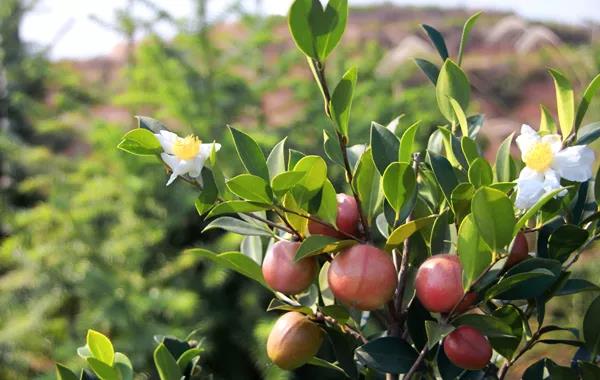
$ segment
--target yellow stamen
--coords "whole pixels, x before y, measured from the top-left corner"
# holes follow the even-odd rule
[[[173,146],[173,149],[175,156],[182,160],[190,160],[196,157],[200,150],[201,142],[195,135],[189,135],[183,139],[178,137]]]
[[[549,144],[540,142],[536,144],[525,154],[524,159],[526,166],[538,172],[543,172],[547,170],[552,164],[554,157],[552,150]]]

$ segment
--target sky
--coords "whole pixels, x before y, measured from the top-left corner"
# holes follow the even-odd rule
[[[72,58],[79,59],[89,58],[109,53],[121,40],[118,34],[100,25],[91,19],[91,15],[107,21],[113,21],[115,10],[124,7],[128,0],[40,0],[34,10],[25,18],[21,31],[22,37],[27,41],[43,47],[53,45],[49,53],[52,59]],[[600,22],[600,0],[424,0],[387,0],[387,2],[402,5],[437,5],[443,7],[462,7],[474,10],[511,10],[531,20],[549,20],[573,24],[579,24],[590,21]],[[193,13],[192,0],[153,0],[156,4],[166,9],[177,18],[183,18]],[[262,12],[270,14],[285,14],[293,0],[262,0]],[[220,15],[227,6],[228,0],[214,0],[209,3],[209,15]],[[383,0],[349,0],[350,6],[357,6],[383,3]],[[134,9],[134,14],[143,17],[151,14],[142,5]],[[158,31],[166,37],[174,32],[167,26],[163,26]],[[254,9],[255,0],[244,0],[244,4],[248,3],[248,9]]]

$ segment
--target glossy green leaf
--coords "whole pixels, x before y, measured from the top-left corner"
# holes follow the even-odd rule
[[[463,269],[463,287],[468,290],[473,283],[490,264],[492,260],[491,252],[489,248],[483,240],[478,229],[475,224],[473,216],[471,213],[461,222],[458,234],[457,250]]]
[[[114,349],[112,344],[109,338],[102,334],[94,330],[89,329],[87,333],[86,343],[93,357],[110,366],[112,366],[114,359]]]
[[[542,276],[530,279],[514,286],[509,290],[502,293],[497,296],[498,299],[512,300],[517,299],[531,299],[544,296],[549,293],[549,289],[555,285],[561,274],[561,263],[556,260],[536,257],[534,258],[529,258],[511,267],[503,276],[502,281],[513,276],[525,274],[538,270],[546,270],[553,275],[549,277],[547,272]]]
[[[564,190],[564,188],[560,188],[551,191],[547,193],[542,197],[530,208],[521,216],[515,225],[513,233],[516,235],[519,230],[526,225],[527,221],[533,217],[543,206],[551,200],[559,193]]]
[[[78,380],[77,376],[69,369],[61,364],[57,363],[56,364],[56,374],[57,380]]]
[[[553,78],[556,92],[556,100],[560,127],[563,139],[566,139],[571,133],[573,129],[575,108],[574,103],[574,93],[571,85],[568,79],[558,71],[550,69],[549,72]]]
[[[263,250],[261,237],[257,236],[245,236],[242,240],[240,247],[240,251],[246,256],[250,258],[258,264],[261,265],[263,256]]]
[[[438,78],[436,86],[436,96],[438,106],[443,116],[449,121],[454,123],[458,122],[454,109],[451,104],[450,99],[455,99],[463,110],[467,110],[470,97],[470,86],[467,77],[460,67],[455,64],[452,60],[447,59],[441,69]]]
[[[146,156],[153,156],[159,154],[163,151],[159,141],[153,133],[146,129],[138,128],[128,132],[128,133],[124,135],[118,146],[119,149],[135,155]]]
[[[323,359],[317,357],[313,357],[306,363],[308,364],[318,366],[324,368],[330,369],[341,373],[345,377],[349,378],[348,374],[340,367],[336,364],[335,363],[331,363]]]
[[[323,147],[324,145],[324,150],[328,158],[334,163],[344,168],[344,160],[339,142],[336,137],[332,137],[326,132],[328,131],[323,130],[323,136],[324,140]]]
[[[269,181],[269,172],[264,154],[258,145],[249,135],[234,128],[228,127],[233,138],[235,146],[241,161],[244,166],[249,173],[262,178],[266,181]]]
[[[415,62],[417,65],[423,72],[433,84],[435,86],[437,82],[437,79],[439,75],[439,69],[436,65],[429,61],[424,59],[416,58],[415,57]]]
[[[509,327],[510,336],[506,336],[490,337],[490,342],[496,352],[508,359],[512,359],[516,351],[520,344],[524,334],[524,322],[521,316],[521,311],[511,304],[507,304],[493,311],[493,316],[504,324]]]
[[[408,163],[395,162],[388,166],[383,175],[383,191],[387,200],[396,213],[396,221],[398,218],[399,214],[406,202],[414,197],[416,190],[416,177],[414,171]]]
[[[239,252],[227,252],[219,254],[203,249],[198,248],[194,249],[185,250],[185,253],[203,258],[207,258],[216,264],[227,269],[233,270],[255,281],[268,288],[264,281],[260,265],[250,258]]]
[[[447,48],[443,37],[439,31],[433,27],[426,24],[421,25],[427,34],[429,38],[438,52],[442,60],[445,61],[449,56]]]
[[[514,337],[511,326],[501,319],[493,315],[481,314],[464,314],[453,319],[452,324],[458,327],[465,325],[473,327],[480,331],[484,335],[488,337]]]
[[[597,140],[600,136],[600,122],[595,122],[585,126],[581,128],[577,131],[577,137],[575,143],[577,145],[587,145],[592,143]]]
[[[593,283],[587,280],[583,279],[568,279],[561,288],[556,294],[556,296],[561,296],[574,294],[587,291],[600,291],[600,287]]]
[[[471,211],[471,201],[475,192],[475,189],[473,185],[469,183],[461,183],[454,189],[451,195],[451,203],[452,209],[454,213],[456,222],[459,227],[463,220]]]
[[[153,354],[155,365],[161,380],[180,380],[183,375],[178,365],[176,360],[163,343],[160,343],[156,349]]]
[[[586,348],[590,351],[592,357],[596,357],[600,352],[600,323],[598,323],[598,317],[600,314],[600,296],[597,296],[588,308],[584,317],[583,324],[583,335]]]
[[[90,357],[86,359],[88,364],[96,375],[103,380],[121,380],[119,373],[115,368],[108,364],[94,357]]]
[[[400,226],[393,231],[390,235],[386,242],[385,250],[389,252],[393,249],[401,245],[408,238],[416,232],[422,228],[427,226],[433,224],[437,216],[438,215],[431,215],[429,216],[413,220]]]
[[[429,240],[430,252],[433,255],[450,252],[452,248],[452,238],[449,224],[451,223],[450,215],[450,210],[446,209],[444,212],[440,213],[433,224]]]
[[[481,13],[482,12],[477,12],[470,17],[465,23],[463,29],[459,48],[457,62],[458,60],[458,65],[461,65],[463,56],[470,33],[476,22]]]
[[[581,124],[587,111],[588,107],[597,91],[600,89],[600,73],[595,77],[594,77],[584,92],[582,99],[578,106],[574,125],[576,131]]]
[[[115,352],[115,359],[114,366],[120,374],[120,380],[133,380],[134,375],[133,370],[132,364],[129,358],[125,355],[119,352]]]
[[[539,131],[543,133],[550,134],[558,134],[558,129],[556,125],[555,121],[552,115],[548,109],[544,105],[540,105],[540,118]]]
[[[217,204],[207,215],[206,218],[210,218],[226,214],[245,213],[261,211],[269,209],[271,207],[270,205],[251,202],[240,200],[235,200],[231,201],[228,201]]]
[[[577,226],[568,224],[559,227],[551,234],[548,243],[548,249],[549,257],[563,262],[574,252],[580,248],[587,240],[589,236],[588,231]]]
[[[312,155],[301,158],[294,167],[293,171],[306,173],[305,174],[304,178],[296,184],[292,191],[294,197],[299,205],[303,206],[313,197],[319,193],[327,177],[327,166],[325,161],[321,157]]]
[[[309,207],[310,212],[315,214],[318,218],[335,226],[337,222],[337,211],[338,207],[336,191],[331,182],[327,179],[324,183],[319,194],[315,197],[312,200]]]
[[[202,190],[197,198],[194,203],[199,215],[201,215],[208,211],[214,206],[218,199],[219,191],[213,175],[212,171],[204,167],[201,174],[202,176],[203,186]]]
[[[402,135],[400,142],[398,158],[398,162],[412,162],[412,154],[417,150],[415,146],[415,137],[417,132],[420,125],[420,122],[417,121],[410,126],[406,130]]]
[[[177,360],[177,364],[181,371],[184,372],[189,364],[197,357],[201,354],[203,350],[199,348],[194,347],[196,348],[191,348],[185,351]]]
[[[516,174],[514,169],[511,165],[511,157],[510,150],[514,132],[513,132],[503,141],[498,150],[496,155],[495,170],[495,177],[496,181],[501,182],[509,182],[515,179]]]
[[[455,329],[453,325],[447,324],[441,324],[436,321],[425,320],[425,328],[427,335],[427,346],[431,349]]]
[[[298,261],[304,258],[317,255],[324,253],[335,252],[352,245],[356,242],[352,240],[341,240],[332,237],[321,235],[311,235],[303,240],[295,255],[295,261]]]
[[[554,274],[546,268],[538,268],[528,272],[515,274],[504,278],[499,282],[490,288],[486,293],[485,299],[490,299],[495,298],[501,294],[510,290],[519,285],[522,285],[529,280],[544,277],[550,279],[554,279]],[[534,298],[522,295],[508,297],[511,299],[517,299]]]
[[[429,150],[428,155],[429,162],[432,168],[436,180],[441,188],[444,195],[448,202],[452,201],[451,200],[451,195],[454,188],[458,185],[458,181],[455,174],[451,164],[446,158],[440,155],[430,151]]]
[[[397,161],[399,154],[399,149],[400,143],[396,135],[383,126],[374,122],[371,124],[370,137],[371,147],[376,154],[373,157],[374,162],[381,176],[391,163],[392,163]]]
[[[370,148],[362,155],[358,165],[354,179],[354,186],[360,198],[362,210],[363,214],[369,222],[374,219],[375,213],[383,199],[383,192],[381,188],[381,177],[376,168],[372,156],[372,151]]]
[[[286,170],[285,157],[285,145],[287,138],[287,136],[275,145],[267,158],[267,165],[269,173],[270,178],[272,181],[274,177]]]
[[[491,167],[485,159],[481,158],[477,158],[471,162],[469,167],[468,174],[469,182],[476,188],[492,184],[493,180],[493,172]]]
[[[498,251],[509,244],[513,237],[513,232],[515,224],[515,219],[512,201],[503,192],[487,187],[483,187],[476,191],[472,201],[471,208],[475,224],[482,238],[492,250]]]
[[[464,156],[470,165],[475,159],[480,157],[479,150],[478,152],[477,144],[470,138],[464,135],[461,139],[461,148]]]
[[[306,173],[301,171],[285,171],[280,173],[273,178],[271,187],[273,191],[276,195],[280,196],[284,194],[290,190],[297,184],[305,177]]]
[[[246,200],[251,201],[268,204],[272,203],[273,194],[267,181],[260,177],[250,174],[241,174],[227,181],[227,185],[231,192]]]
[[[153,133],[158,133],[162,130],[167,130],[167,127],[161,122],[160,121],[150,117],[138,115],[135,116],[138,122],[138,128],[141,128],[146,129],[152,132]]]
[[[332,117],[336,124],[341,134],[347,137],[348,133],[350,112],[357,80],[357,72],[356,68],[351,68],[345,73],[340,81],[335,88],[331,96],[330,108]]]
[[[361,364],[367,367],[375,370],[381,373],[389,373],[400,374],[408,372],[417,357],[416,351],[406,342],[400,338],[392,337],[381,337],[373,340],[359,347],[355,351],[355,358]]]
[[[345,29],[348,13],[347,0],[329,0],[325,9],[319,0],[295,0],[290,8],[288,19],[289,28],[293,38],[298,48],[307,56],[323,62],[339,42]]]
[[[449,101],[453,111],[455,115],[455,119],[459,124],[462,136],[469,136],[467,119],[464,111],[458,101],[451,97],[450,97]]]
[[[227,231],[243,235],[265,236],[270,237],[274,234],[272,231],[259,225],[250,223],[246,221],[231,217],[223,216],[225,217],[220,217],[210,222],[203,230],[203,232],[206,231],[219,228]]]

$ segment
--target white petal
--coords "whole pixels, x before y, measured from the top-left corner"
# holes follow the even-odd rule
[[[524,167],[521,171],[517,180],[518,183],[518,181],[531,180],[535,180],[539,182],[543,182],[544,178],[543,174],[539,173],[539,172],[529,168],[530,167]]]
[[[178,176],[186,174],[192,170],[193,166],[193,160],[189,161],[181,160],[174,156],[163,153],[162,152],[161,157],[166,164],[172,169],[172,173],[167,183],[167,186],[171,184]]]
[[[544,182],[537,179],[529,179],[525,180],[517,180],[517,194],[515,202],[515,206],[520,209],[526,209],[534,205],[537,201],[537,200],[543,196],[545,192],[543,186]]]
[[[173,145],[178,137],[177,136],[177,135],[171,132],[165,130],[161,130],[159,134],[155,134],[155,135],[160,143],[164,151],[169,154],[174,154],[173,149]]]
[[[546,144],[550,145],[551,149],[554,154],[558,153],[562,148],[562,140],[560,135],[556,134],[552,134],[548,135],[542,136],[541,141]]]
[[[566,148],[556,154],[553,163],[552,168],[556,170],[561,177],[571,181],[584,182],[592,177],[592,167],[595,159],[593,150],[583,145],[574,146]]]
[[[523,124],[521,130],[521,134],[517,137],[515,141],[521,152],[522,160],[524,157],[534,145],[540,141],[540,136],[532,128],[525,124]]]
[[[543,186],[545,191],[548,192],[557,189],[561,187],[560,180],[560,178],[558,174],[555,170],[549,169],[544,174],[544,182]],[[560,194],[563,195],[565,194]]]
[[[203,157],[208,157],[213,149],[213,144],[215,152],[219,151],[221,147],[221,144],[217,143],[210,143],[208,144],[201,144],[200,150],[199,154],[205,156]]]
[[[189,176],[193,178],[200,176],[200,174],[204,165],[206,159],[207,158],[201,155],[198,155],[197,157],[190,161],[191,165],[190,164],[191,169],[189,171]]]
[[[166,184],[166,186],[168,186],[179,176],[174,172],[173,172],[170,177]]]
[[[180,160],[176,157],[172,155],[165,153],[161,153],[161,157],[164,162],[174,171],[176,167],[177,167]]]

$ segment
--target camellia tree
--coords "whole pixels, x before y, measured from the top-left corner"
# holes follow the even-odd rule
[[[592,81],[577,104],[569,80],[556,70],[550,70],[556,89],[558,124],[544,107],[537,130],[524,124],[515,140],[521,157],[511,157],[512,134],[499,146],[494,164],[483,159],[478,136],[484,116],[467,114],[471,87],[461,64],[467,40],[478,14],[466,21],[457,55],[451,56],[440,32],[427,24],[423,27],[442,58],[441,66],[419,58],[416,62],[434,85],[439,109],[448,122],[433,132],[423,152],[414,144],[419,122],[405,128],[372,122],[369,142],[349,142],[350,112],[357,79],[356,68],[350,68],[332,89],[325,76],[325,61],[343,36],[348,12],[346,0],[330,0],[325,8],[318,0],[294,0],[289,13],[289,28],[298,48],[304,53],[324,101],[324,114],[332,123],[323,133],[324,156],[302,154],[283,139],[266,156],[251,136],[232,126],[229,131],[245,172],[228,178],[218,163],[233,158],[220,156],[221,143],[203,142],[196,136],[179,137],[154,118],[139,117],[139,128],[125,134],[118,148],[134,154],[156,156],[169,172],[168,185],[179,178],[199,188],[195,208],[208,219],[204,230],[221,229],[245,236],[238,252],[215,253],[204,249],[193,249],[188,252],[244,275],[274,293],[268,311],[280,314],[265,345],[269,358],[278,366],[289,371],[309,363],[339,372],[339,378],[433,379],[504,379],[511,367],[536,345],[566,345],[578,347],[569,368],[545,357],[525,370],[524,379],[599,379],[600,350],[600,297],[593,300],[577,329],[548,324],[545,318],[546,305],[552,298],[600,289],[588,280],[572,278],[570,268],[597,238],[599,186],[593,179],[594,152],[587,146],[600,136],[600,123],[581,126],[588,107],[600,83],[600,74]],[[154,356],[161,380],[200,379],[196,366],[200,352],[199,343],[162,338]],[[79,352],[94,371],[83,375],[109,380],[132,378],[132,368],[123,354],[115,353],[109,339],[91,330],[86,345]],[[343,171],[347,184],[335,189],[332,173]],[[59,379],[76,378],[72,372],[59,365]]]

